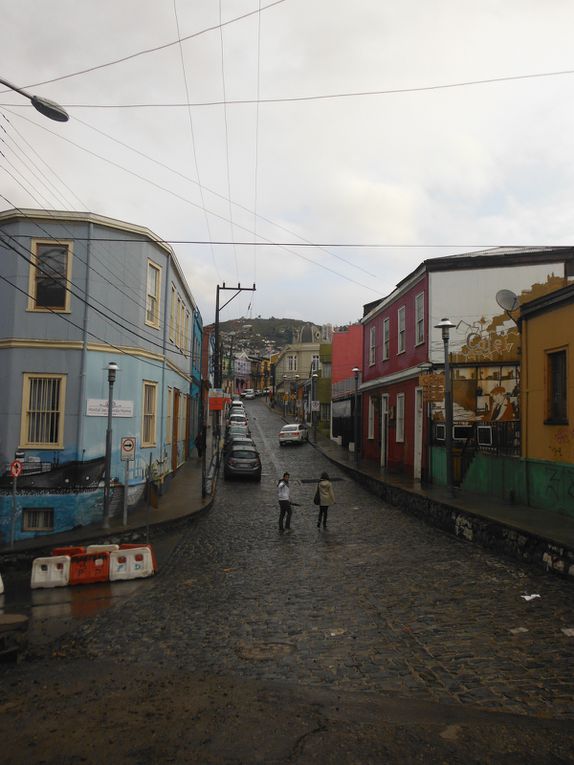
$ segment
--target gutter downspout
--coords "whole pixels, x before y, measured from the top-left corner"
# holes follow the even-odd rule
[[[76,442],[77,444],[76,449],[77,455],[77,459],[83,461],[85,450],[83,447],[85,427],[85,408],[87,383],[86,374],[88,346],[88,337],[90,281],[91,260],[93,231],[93,224],[90,220],[88,224],[88,239],[86,249],[86,259],[85,264],[86,268],[85,285],[85,301],[82,334],[82,345],[80,369],[77,413],[78,417]]]

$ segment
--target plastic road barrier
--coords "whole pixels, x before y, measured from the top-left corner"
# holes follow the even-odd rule
[[[70,556],[85,553],[86,549],[82,546],[65,546],[61,547],[53,548],[51,552],[51,556],[58,556],[65,555]]]
[[[120,550],[126,550],[140,548],[148,548],[151,552],[153,567],[153,573],[157,573],[158,569],[157,561],[154,550],[152,545],[148,543],[138,543],[140,544],[132,543],[127,543],[123,544],[120,544]]]
[[[53,556],[34,559],[32,567],[31,580],[31,588],[49,588],[65,586],[69,583],[71,557],[64,554],[60,556]]]
[[[92,545],[88,545],[86,549],[86,553],[101,552],[110,552],[110,553],[119,549],[119,544],[94,544]]]
[[[2,578],[0,573],[0,594],[3,594],[4,592],[4,586]]]
[[[154,574],[154,566],[152,556],[152,552],[149,547],[133,547],[135,548],[123,549],[110,553],[110,562],[109,577],[110,581],[124,580],[149,577]]]
[[[109,580],[109,573],[110,553],[106,551],[100,552],[90,552],[86,551],[86,553],[70,557],[70,566],[69,583],[72,585],[104,582]]]

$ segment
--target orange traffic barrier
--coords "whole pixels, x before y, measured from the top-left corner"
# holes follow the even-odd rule
[[[95,552],[71,556],[70,561],[69,585],[84,584],[88,584],[107,581],[109,580],[109,552]]]
[[[148,548],[151,552],[153,568],[153,573],[157,573],[158,569],[157,561],[153,547],[151,544],[142,544],[127,543],[123,544],[120,544],[119,549],[122,550],[126,550],[140,548]]]
[[[81,546],[63,546],[61,547],[53,548],[51,552],[51,556],[60,556],[64,555],[69,556],[81,554],[85,553],[85,547]]]

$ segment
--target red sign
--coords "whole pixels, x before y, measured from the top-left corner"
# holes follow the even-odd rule
[[[13,478],[17,478],[21,473],[23,469],[23,465],[21,461],[15,459],[10,466],[10,472]]]

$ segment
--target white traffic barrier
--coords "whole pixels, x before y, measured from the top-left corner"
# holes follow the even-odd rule
[[[32,568],[31,581],[31,588],[49,588],[67,586],[69,582],[70,562],[70,556],[62,555],[34,559]]]
[[[4,586],[1,574],[0,575],[0,595],[4,593]]]
[[[109,577],[110,581],[124,580],[149,577],[154,574],[154,569],[152,553],[149,547],[136,547],[136,548],[116,550],[110,553],[110,562]]]
[[[100,545],[96,544],[86,546],[86,553],[111,552],[117,551],[119,548],[119,544],[102,544]]]

